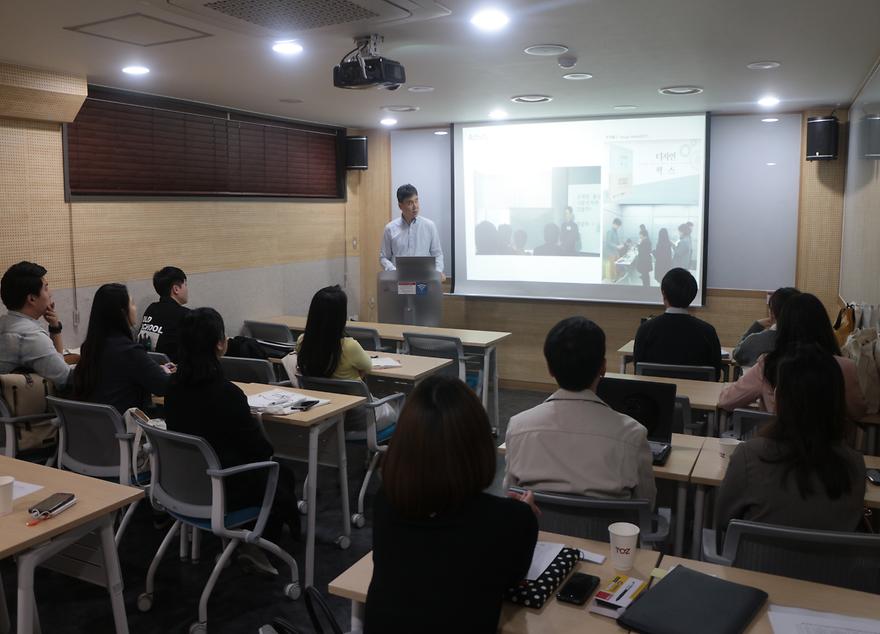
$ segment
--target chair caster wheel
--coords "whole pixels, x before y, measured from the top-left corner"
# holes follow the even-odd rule
[[[308,511],[308,504],[307,502],[303,500],[304,501],[299,501],[297,505],[298,512],[302,515],[307,515]]]
[[[366,522],[363,514],[357,513],[352,515],[351,519],[351,523],[358,528],[363,528]]]
[[[143,593],[138,596],[137,601],[137,605],[138,609],[142,612],[146,612],[150,611],[153,605],[153,595],[149,593]]]
[[[189,629],[189,634],[207,634],[207,623],[196,622],[191,625]]]
[[[299,583],[295,582],[286,585],[284,589],[284,593],[287,598],[291,600],[296,600],[300,598],[301,594],[301,588]]]
[[[347,536],[343,535],[338,537],[335,541],[336,545],[342,550],[347,550],[351,544],[351,539]]]

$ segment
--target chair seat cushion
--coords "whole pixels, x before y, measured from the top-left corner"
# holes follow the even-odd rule
[[[238,510],[227,513],[224,517],[224,524],[226,528],[233,528],[249,522],[255,521],[260,513],[261,507],[248,507],[243,509]],[[211,531],[211,522],[210,518],[200,518],[185,515],[168,510],[169,515],[183,522],[207,531]]]

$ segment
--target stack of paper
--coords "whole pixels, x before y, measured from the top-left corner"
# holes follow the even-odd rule
[[[329,403],[327,399],[319,399],[295,392],[281,389],[275,389],[258,393],[247,397],[249,407],[255,411],[265,412],[283,415],[291,413],[307,406],[315,407]]]
[[[371,358],[372,366],[375,369],[394,368],[401,367],[402,364],[398,361],[392,358],[388,357]]]
[[[880,620],[849,617],[843,615],[775,605],[770,605],[768,612],[770,621],[774,634],[880,634]]]

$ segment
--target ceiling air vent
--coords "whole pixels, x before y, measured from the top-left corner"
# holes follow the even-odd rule
[[[258,36],[288,36],[317,29],[324,29],[341,25],[361,27],[370,27],[383,24],[419,21],[449,15],[450,10],[431,0],[397,0],[393,3],[385,0],[262,0],[166,0],[168,9],[236,31]]]

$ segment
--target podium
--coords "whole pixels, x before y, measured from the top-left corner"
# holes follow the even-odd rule
[[[384,323],[430,326],[439,326],[442,314],[442,292],[440,272],[436,270],[434,256],[402,256],[395,258],[396,271],[381,271],[378,275],[378,321]]]

